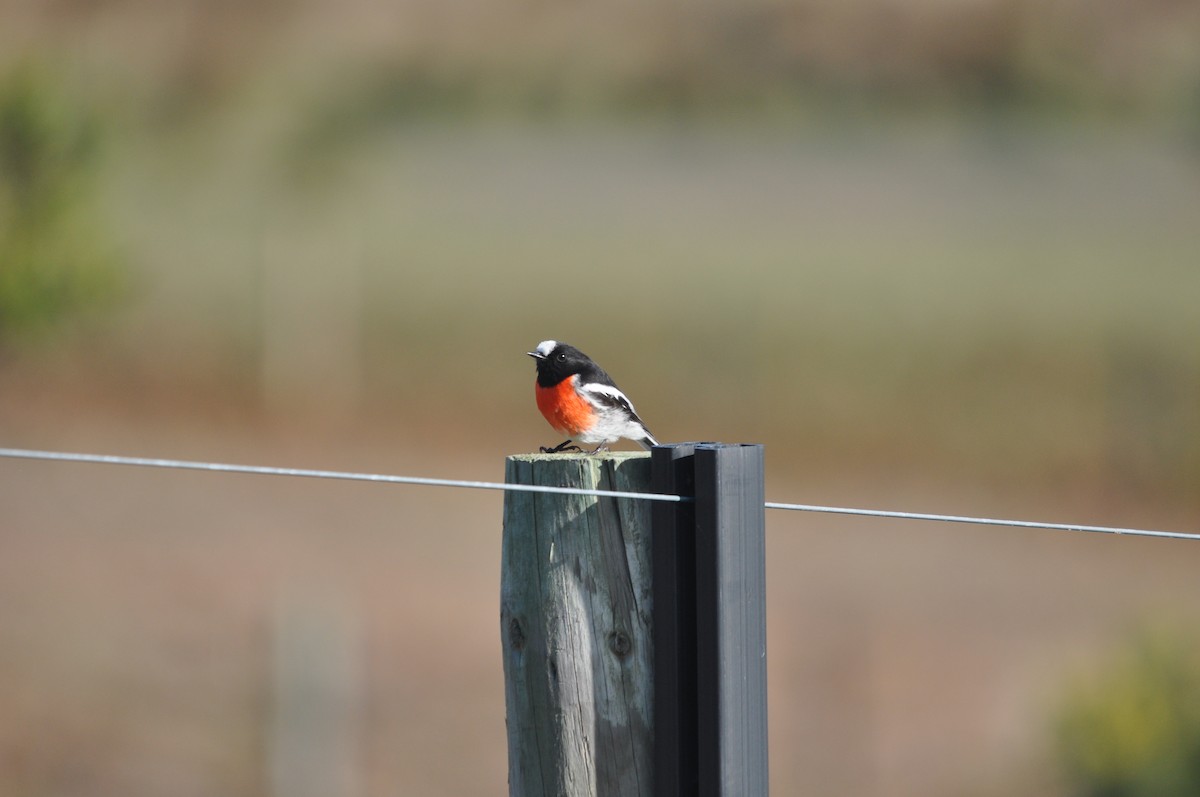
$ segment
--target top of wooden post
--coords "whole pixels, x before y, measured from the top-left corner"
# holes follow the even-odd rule
[[[507,459],[520,462],[539,462],[590,460],[603,461],[607,460],[618,461],[640,458],[650,458],[650,451],[606,451],[595,454],[583,452],[533,453],[515,454],[509,455]]]

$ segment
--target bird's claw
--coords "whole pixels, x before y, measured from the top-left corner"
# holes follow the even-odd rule
[[[577,445],[571,444],[571,440],[567,440],[554,447],[550,447],[540,446],[540,452],[544,454],[562,453],[575,451],[576,452],[580,452],[583,450]]]

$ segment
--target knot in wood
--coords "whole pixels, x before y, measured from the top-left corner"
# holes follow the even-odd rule
[[[514,617],[509,619],[508,628],[509,643],[513,649],[519,651],[523,649],[525,645],[526,639],[524,632],[518,619]]]
[[[609,633],[607,640],[609,648],[613,654],[620,658],[626,657],[631,651],[633,646],[630,637],[623,631],[618,629]]]

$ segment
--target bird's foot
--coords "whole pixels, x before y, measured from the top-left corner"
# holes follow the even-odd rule
[[[562,453],[574,451],[580,452],[583,450],[577,445],[571,445],[572,441],[569,439],[552,448],[543,446],[540,447],[540,452],[544,454]]]

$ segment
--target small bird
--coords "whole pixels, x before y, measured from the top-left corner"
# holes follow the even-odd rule
[[[591,359],[573,346],[553,340],[545,340],[527,354],[536,360],[537,375],[535,393],[538,408],[552,427],[570,438],[553,448],[541,447],[543,454],[582,449],[571,444],[573,440],[599,444],[590,453],[594,454],[607,449],[608,444],[623,438],[633,440],[646,449],[658,444],[635,411],[632,403],[607,374]]]

